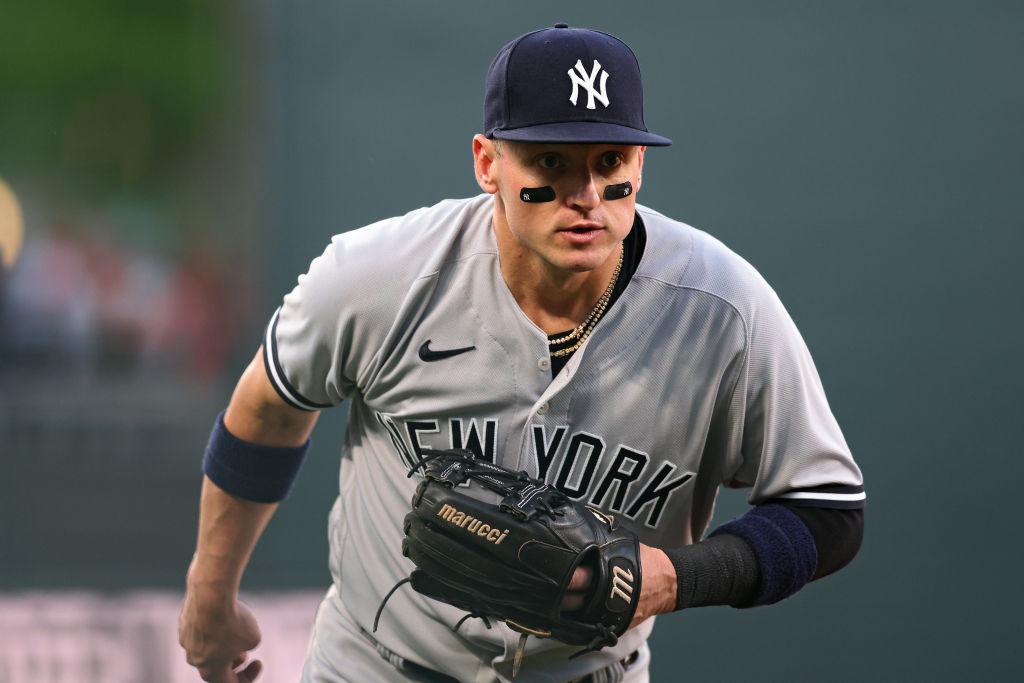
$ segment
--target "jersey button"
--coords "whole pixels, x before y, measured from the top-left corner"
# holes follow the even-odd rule
[[[539,359],[537,364],[539,369],[546,372],[546,371],[550,370],[551,362],[549,357],[543,357]]]
[[[538,407],[537,411],[536,411],[538,415],[544,415],[548,412],[549,408],[549,403],[545,401],[545,403]]]

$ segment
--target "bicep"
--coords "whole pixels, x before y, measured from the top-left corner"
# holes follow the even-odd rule
[[[260,445],[280,447],[296,447],[307,441],[319,415],[319,411],[306,411],[291,406],[282,399],[271,383],[266,371],[261,347],[242,375],[235,388],[224,418],[226,428],[239,439]]]

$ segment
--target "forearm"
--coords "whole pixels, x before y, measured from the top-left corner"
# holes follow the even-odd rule
[[[201,495],[199,529],[195,553],[188,571],[188,590],[199,591],[206,596],[219,595],[225,600],[233,600],[237,593],[243,573],[257,541],[277,507],[277,503],[261,503],[245,500],[224,491],[211,481],[208,477],[204,477]]]
[[[738,536],[723,534],[686,547],[671,550],[666,553],[673,567],[677,585],[676,602],[672,609],[677,610],[703,606],[744,604],[756,594],[760,577],[757,558],[750,546]]]

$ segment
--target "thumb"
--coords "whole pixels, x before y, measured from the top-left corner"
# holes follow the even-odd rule
[[[262,670],[262,662],[259,660],[253,660],[243,669],[236,674],[238,683],[252,683],[258,677]]]
[[[239,629],[238,634],[242,638],[244,647],[247,651],[253,649],[262,641],[262,634],[257,620],[251,609],[244,603],[240,601],[237,604],[237,614]]]

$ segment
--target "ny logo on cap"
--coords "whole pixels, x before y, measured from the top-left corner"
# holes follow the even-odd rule
[[[609,75],[607,71],[603,71],[600,64],[595,58],[592,71],[588,74],[579,58],[575,65],[575,70],[569,69],[568,74],[572,82],[572,93],[569,99],[572,104],[576,106],[580,86],[586,89],[588,96],[586,109],[596,109],[595,98],[599,100],[606,107],[610,106],[606,90],[606,85]],[[600,92],[594,87],[599,73],[601,77],[600,84]]]

